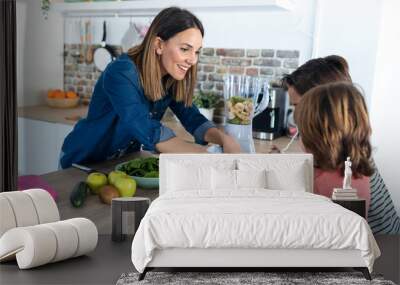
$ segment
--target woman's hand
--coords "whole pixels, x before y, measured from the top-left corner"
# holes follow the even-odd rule
[[[223,143],[222,145],[224,154],[225,153],[240,153],[241,151],[240,145],[239,144],[235,139],[228,135],[224,134]]]
[[[240,153],[241,149],[240,150],[240,146],[236,140],[222,131],[216,128],[211,128],[206,131],[204,140],[211,143],[217,144],[223,147],[223,152],[226,153]]]

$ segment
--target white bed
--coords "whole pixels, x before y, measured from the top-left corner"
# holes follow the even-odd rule
[[[286,155],[250,155],[246,154],[226,155],[162,154],[160,158],[160,197],[153,202],[142,221],[133,240],[132,249],[132,262],[143,278],[148,269],[156,267],[346,267],[362,268],[367,279],[380,252],[367,223],[362,217],[332,202],[327,198],[312,194],[313,184],[313,169],[312,156],[306,154]]]

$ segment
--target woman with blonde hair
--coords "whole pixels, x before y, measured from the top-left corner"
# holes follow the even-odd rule
[[[89,163],[118,157],[124,154],[142,149],[161,152],[207,152],[206,144],[210,142],[223,146],[223,152],[240,152],[240,145],[232,138],[216,128],[214,124],[205,118],[192,103],[193,92],[196,85],[197,63],[204,34],[204,30],[201,21],[189,11],[175,7],[171,7],[163,10],[155,17],[142,43],[130,49],[127,54],[123,54],[117,59],[108,65],[96,83],[90,104],[87,117],[78,122],[71,133],[67,136],[62,147],[60,162],[62,168],[70,167],[72,163]],[[175,136],[174,132],[160,122],[168,106],[173,111],[187,131],[194,136],[196,144],[189,143]]]
[[[333,188],[342,188],[346,158],[350,156],[352,175],[352,188],[357,189],[359,197],[366,199],[367,211],[370,203],[370,194],[369,177],[375,172],[371,163],[371,146],[370,142],[371,130],[366,104],[359,90],[352,83],[338,82],[318,86],[313,88],[305,93],[302,99],[298,104],[295,111],[295,120],[299,131],[301,142],[305,151],[313,154],[315,167],[314,180],[314,193],[330,197],[332,196]]]

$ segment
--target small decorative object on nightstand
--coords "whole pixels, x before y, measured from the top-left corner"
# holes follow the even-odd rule
[[[333,189],[332,198],[334,200],[358,200],[357,189],[352,188],[351,183],[352,174],[350,157],[347,157],[347,159],[345,162],[345,166],[343,184],[343,188],[335,188]]]
[[[150,199],[143,197],[122,197],[118,198],[113,198],[111,203],[112,217],[112,240],[117,242],[125,240],[127,235],[134,235],[136,231],[139,226],[141,220],[144,216],[150,204]]]
[[[354,212],[358,214],[364,218],[366,218],[366,200],[364,199],[356,199],[348,200],[332,199],[333,202],[340,205],[345,208]]]
[[[332,195],[332,201],[340,205],[345,208],[350,210],[358,214],[364,218],[366,218],[366,199],[359,199],[357,193],[357,189],[352,188],[351,184],[352,174],[351,165],[352,167],[352,162],[350,161],[350,157],[347,157],[345,164],[343,184],[343,188],[334,188]]]

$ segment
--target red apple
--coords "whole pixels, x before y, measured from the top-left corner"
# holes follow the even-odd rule
[[[120,197],[119,192],[114,186],[110,185],[106,185],[102,187],[101,187],[99,191],[99,197],[102,202],[106,204],[110,205],[113,198]]]

